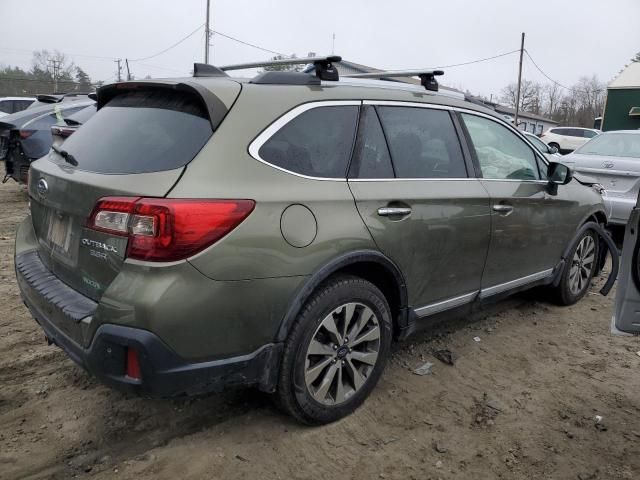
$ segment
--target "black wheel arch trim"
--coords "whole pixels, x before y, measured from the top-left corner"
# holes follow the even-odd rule
[[[317,287],[335,273],[347,267],[365,263],[374,263],[382,267],[391,275],[398,290],[399,306],[399,312],[397,312],[397,325],[400,330],[408,328],[408,321],[409,317],[407,313],[408,298],[405,280],[398,266],[390,259],[379,251],[373,250],[358,250],[346,253],[329,261],[310,276],[296,294],[282,320],[275,341],[284,341],[288,335],[290,329],[302,308]]]

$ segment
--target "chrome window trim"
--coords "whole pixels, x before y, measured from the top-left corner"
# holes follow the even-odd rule
[[[478,295],[479,291],[477,290],[472,292],[437,302],[420,307],[414,310],[419,317],[425,317],[431,315],[469,303]]]
[[[482,178],[474,177],[460,177],[448,178],[430,177],[428,178],[360,178],[348,179],[348,182],[378,182],[401,181],[471,181],[469,180],[476,181],[482,180]]]
[[[372,105],[424,108],[465,113],[486,118],[506,127],[526,142],[536,157],[540,158],[545,164],[549,163],[526,138],[521,132],[501,119],[485,113],[456,106],[436,104],[432,103],[389,100],[325,100],[308,102],[295,107],[279,117],[265,129],[249,144],[248,151],[252,158],[270,167],[301,178],[320,181],[347,182],[402,181],[450,181],[473,180],[520,182],[547,184],[547,181],[541,180],[495,179],[489,179],[481,177],[431,178],[396,178],[358,179],[318,177],[301,174],[275,165],[260,157],[259,150],[274,134],[292,120],[301,114],[311,109],[330,106],[349,106]]]
[[[361,106],[362,100],[332,100],[330,101],[324,101],[310,102],[299,105],[290,110],[278,118],[259,134],[249,145],[248,150],[251,157],[260,162],[267,165],[272,168],[303,178],[311,180],[342,182],[347,182],[346,177],[342,178],[319,177],[309,176],[280,167],[271,163],[260,157],[259,152],[260,148],[276,133],[287,124],[295,118],[305,112],[315,108],[338,106]]]
[[[553,274],[554,269],[549,269],[522,277],[510,281],[485,288],[480,290],[479,298],[483,299],[506,291],[521,286],[549,277]]]

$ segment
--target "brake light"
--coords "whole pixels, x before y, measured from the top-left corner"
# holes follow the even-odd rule
[[[138,380],[142,380],[142,377],[138,355],[136,350],[131,347],[126,347],[126,358],[125,375],[130,378]]]
[[[255,204],[253,200],[168,199],[160,198],[117,197],[105,197],[97,202],[88,221],[88,227],[95,230],[128,237],[127,258],[151,261],[174,261],[184,259],[201,251],[222,238],[234,229],[253,211]]]
[[[18,132],[21,139],[25,139],[28,138],[35,133],[35,130],[19,130],[19,132]]]

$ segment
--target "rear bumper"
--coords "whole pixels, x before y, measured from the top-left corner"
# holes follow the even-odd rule
[[[100,324],[87,347],[83,347],[85,331],[84,325],[88,325],[97,307],[96,303],[67,286],[47,270],[34,249],[16,255],[16,275],[23,300],[33,316],[43,329],[48,340],[63,349],[72,360],[108,385],[142,394],[162,397],[220,391],[228,387],[243,386],[256,386],[265,391],[274,391],[281,352],[281,344],[267,344],[246,355],[198,362],[189,361],[179,356],[156,335],[148,330],[112,324]],[[142,377],[141,381],[125,376],[127,348],[133,348],[138,355]]]

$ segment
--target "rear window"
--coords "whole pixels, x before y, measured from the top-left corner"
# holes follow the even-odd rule
[[[196,95],[183,92],[178,93],[155,90],[135,91],[118,95],[103,107],[84,125],[64,143],[64,149],[76,159],[80,170],[109,174],[124,173],[143,173],[170,170],[184,166],[194,158],[211,136],[213,132],[204,104]]]
[[[265,161],[276,166],[302,175],[326,178],[345,178],[346,172],[354,141],[358,110],[358,106],[325,106],[310,109],[297,116],[274,134],[265,144],[260,147],[259,156]]]

